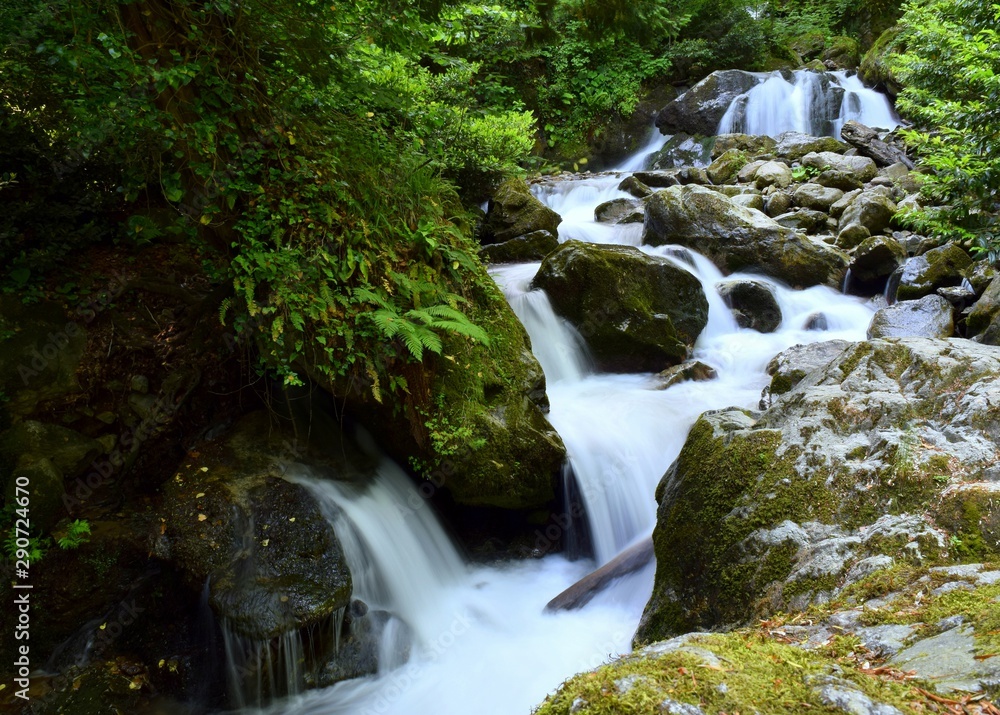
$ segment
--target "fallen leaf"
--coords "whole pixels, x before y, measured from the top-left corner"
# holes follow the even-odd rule
[[[208,519],[207,515],[203,514],[199,514],[198,517],[198,521],[202,522]]]

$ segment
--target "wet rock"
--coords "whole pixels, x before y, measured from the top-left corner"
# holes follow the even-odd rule
[[[717,375],[715,369],[708,365],[699,361],[689,361],[667,369],[658,374],[659,382],[656,389],[666,389],[682,382],[689,381],[705,381],[715,379]]]
[[[602,203],[595,208],[594,215],[594,220],[599,223],[620,223],[623,219],[635,214],[637,209],[641,209],[642,205],[641,201],[637,199],[632,199],[618,198]]]
[[[657,188],[664,188],[678,185],[680,182],[678,178],[678,171],[657,171],[652,170],[648,171],[635,172],[632,177],[648,187]]]
[[[677,176],[678,182],[682,185],[692,184],[703,185],[712,184],[705,169],[698,167],[684,167],[678,171]]]
[[[705,167],[711,162],[712,150],[714,143],[714,137],[710,136],[693,137],[685,133],[677,133],[668,139],[662,148],[647,160],[647,168],[653,170],[659,170],[688,167]]]
[[[535,232],[500,243],[484,246],[479,250],[479,254],[482,259],[490,263],[509,263],[539,261],[558,246],[558,241],[554,235],[545,230]]]
[[[840,232],[838,236],[838,245],[844,248],[850,248],[855,244],[857,227],[862,227],[868,231],[869,235],[874,235],[880,233],[888,227],[897,210],[896,204],[889,198],[880,192],[872,191],[864,191],[850,202],[840,217]]]
[[[710,136],[715,134],[722,118],[732,101],[758,84],[760,80],[757,75],[739,70],[726,70],[714,72],[664,107],[657,116],[655,122],[657,127],[665,134],[677,134],[682,132],[694,135]]]
[[[482,244],[501,243],[522,236],[544,230],[557,237],[557,228],[562,219],[556,212],[548,208],[532,195],[524,181],[519,179],[511,179],[501,184],[490,200],[486,217],[481,227],[480,240]]]
[[[981,296],[987,289],[998,274],[996,270],[986,261],[976,261],[971,268],[966,270],[965,276],[970,285],[977,296]]]
[[[789,131],[779,135],[774,152],[779,157],[793,161],[811,153],[823,152],[842,153],[848,149],[848,145],[830,136],[819,137],[807,135],[799,132]]]
[[[686,359],[690,348],[707,322],[707,301],[696,278],[667,259],[647,255],[632,247],[589,244],[569,240],[545,258],[532,285],[545,290],[556,312],[578,328],[600,369],[613,372],[656,372]]]
[[[698,186],[670,187],[648,198],[642,240],[647,245],[677,244],[697,250],[707,256],[724,271],[751,270],[776,278],[792,286],[824,284],[839,286],[846,269],[847,259],[842,253],[783,227],[759,212],[739,206],[717,192]]]
[[[634,197],[641,199],[647,197],[653,193],[652,189],[633,175],[626,178],[616,187],[621,191],[628,193]]]
[[[863,282],[880,282],[885,280],[901,265],[906,261],[906,252],[902,245],[894,239],[883,235],[868,238],[860,244],[853,253],[850,268],[852,279]]]
[[[820,312],[816,312],[809,315],[803,325],[803,329],[809,331],[825,331],[829,329],[828,319],[824,313]]]
[[[216,615],[242,636],[262,641],[328,619],[337,609],[348,606],[352,589],[351,575],[333,528],[321,513],[316,502],[302,486],[285,481],[275,456],[285,452],[280,434],[272,431],[268,414],[262,411],[247,416],[233,429],[219,457],[187,458],[164,490],[162,513],[163,528],[154,548],[158,558],[175,563],[195,594],[209,583],[209,601]]]
[[[786,188],[792,183],[792,173],[788,165],[781,162],[773,161],[769,161],[762,165],[757,171],[754,176],[754,181],[756,188],[761,189],[771,186],[775,186],[779,188]]]
[[[911,259],[903,266],[895,296],[899,300],[913,300],[931,294],[938,288],[960,285],[964,278],[964,272],[972,266],[972,261],[964,250],[953,244],[946,244]]]
[[[654,590],[636,637],[639,644],[690,630],[714,628],[826,601],[835,595],[855,562],[881,555],[915,563],[957,558],[949,549],[950,533],[925,516],[956,483],[978,483],[995,462],[994,434],[1000,429],[1000,357],[994,349],[960,339],[907,338],[851,344],[828,364],[809,373],[760,415],[734,408],[704,413],[692,429],[684,446],[657,489],[658,515],[654,538],[657,569]]]
[[[858,181],[868,182],[878,174],[877,167],[874,161],[868,157],[856,156],[849,156],[827,151],[806,154],[800,160],[803,165],[824,171],[831,170],[842,172],[854,176]]]
[[[795,201],[799,206],[828,213],[832,205],[843,197],[844,193],[841,189],[825,187],[817,183],[806,183],[797,188],[793,195]]]
[[[850,204],[863,192],[860,188],[847,193],[830,207],[830,216],[836,219],[839,219]]]
[[[954,319],[952,305],[939,295],[928,295],[918,300],[902,301],[879,310],[873,318],[867,332],[868,339],[909,337],[946,338],[954,335]]]
[[[860,155],[873,159],[878,166],[887,167],[898,163],[909,169],[913,169],[913,164],[903,151],[882,141],[877,131],[854,120],[848,120],[841,129],[842,138],[849,144],[857,149]]]

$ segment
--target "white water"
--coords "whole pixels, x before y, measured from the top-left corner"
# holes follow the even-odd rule
[[[771,356],[794,344],[839,338],[862,341],[873,310],[824,286],[796,292],[770,280],[785,318],[777,332],[767,335],[739,328],[713,288],[724,277],[706,258],[689,253],[694,266],[676,259],[677,249],[641,247],[649,254],[667,256],[699,277],[710,303],[709,321],[693,354],[719,371],[715,381],[683,383],[661,391],[655,376],[596,374],[576,329],[555,315],[545,294],[527,289],[539,264],[504,265],[492,272],[531,337],[533,348],[546,374],[551,407],[549,419],[563,437],[586,507],[597,562],[569,562],[557,554],[493,567],[465,565],[424,500],[397,466],[383,459],[374,482],[362,488],[297,475],[292,477],[315,493],[348,553],[357,597],[394,615],[382,641],[380,674],[291,698],[268,712],[292,715],[374,714],[441,715],[526,715],[565,679],[626,651],[652,587],[652,565],[618,581],[577,612],[544,613],[545,603],[597,566],[652,532],[655,520],[654,487],[680,450],[688,430],[702,411],[732,405],[754,407],[767,380],[764,369]],[[593,220],[594,206],[617,195],[618,175],[534,187],[536,195],[564,216],[559,237],[638,246],[637,228],[597,225]],[[822,311],[831,329],[825,332],[803,330],[808,316]],[[544,554],[552,545],[541,528],[536,545]],[[562,515],[552,515],[547,530],[559,524]]]
[[[854,120],[871,127],[892,129],[899,125],[888,99],[880,93],[865,87],[856,75],[849,76],[843,71],[824,73],[801,70],[794,72],[794,81],[790,82],[779,72],[757,74],[761,82],[744,94],[734,100],[721,120],[718,133],[742,133],[776,137],[784,131],[796,131],[815,136],[829,135],[839,138],[841,129],[848,120]]]

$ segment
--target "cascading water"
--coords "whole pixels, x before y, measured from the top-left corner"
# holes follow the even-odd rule
[[[854,120],[871,127],[894,129],[899,123],[885,95],[865,87],[856,75],[849,76],[843,71],[821,73],[805,70],[793,72],[790,80],[787,72],[758,73],[760,83],[733,101],[720,122],[717,134],[741,133],[776,137],[785,131],[795,131],[815,136],[833,136],[839,138],[841,129],[848,120]]]
[[[383,458],[376,479],[363,486],[341,484],[299,473],[291,477],[311,490],[334,525],[347,554],[355,585],[355,597],[393,615],[381,636],[379,673],[294,697],[269,711],[294,715],[394,713],[449,715],[473,711],[487,715],[525,715],[564,679],[626,651],[652,586],[653,564],[616,581],[578,610],[547,613],[544,605],[595,567],[649,536],[655,523],[654,487],[681,449],[687,432],[702,411],[733,405],[755,407],[766,378],[765,365],[776,353],[795,344],[834,339],[863,340],[873,311],[858,300],[821,286],[797,292],[767,279],[778,299],[784,321],[771,335],[739,328],[714,288],[724,275],[703,256],[672,247],[641,247],[647,254],[665,256],[699,277],[709,301],[709,322],[695,346],[694,357],[716,368],[718,378],[705,382],[685,382],[664,390],[654,374],[615,375],[595,373],[579,333],[557,315],[543,292],[529,289],[538,264],[500,266],[491,271],[527,330],[546,376],[551,408],[549,419],[563,437],[587,517],[596,562],[570,562],[552,550],[569,523],[565,514],[554,514],[536,533],[539,558],[489,567],[464,564],[428,505],[399,468]],[[602,201],[627,195],[616,188],[621,176],[604,176],[534,186],[535,195],[564,216],[559,237],[639,246],[638,227],[595,224],[593,208]],[[805,330],[815,314],[824,314],[827,331]]]

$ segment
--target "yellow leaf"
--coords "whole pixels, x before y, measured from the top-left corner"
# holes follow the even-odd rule
[[[263,539],[261,543],[264,547],[268,546],[269,542],[269,539]]]
[[[205,496],[205,494],[204,492],[200,492],[196,494],[196,498],[201,498]]]
[[[208,470],[208,468],[206,467],[201,467],[200,470],[202,472],[207,472]]]
[[[212,222],[210,221],[212,220],[210,215],[206,214],[205,214],[201,216],[199,220],[202,225],[207,225]]]
[[[107,626],[107,624],[106,622],[102,624],[99,627],[100,630],[105,630]]]
[[[289,518],[290,523],[291,522],[295,522],[296,520],[295,516],[294,517]]]
[[[198,521],[202,522],[206,520],[207,520],[207,516],[204,514],[199,514],[198,517]]]

